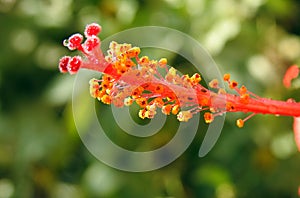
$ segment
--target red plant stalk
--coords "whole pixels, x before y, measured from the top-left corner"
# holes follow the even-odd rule
[[[68,72],[72,74],[76,73],[80,68],[84,68],[102,72],[102,79],[90,79],[90,92],[92,97],[96,98],[106,104],[113,104],[118,107],[128,106],[135,102],[140,106],[139,117],[143,118],[153,118],[158,108],[166,115],[172,114],[177,115],[178,121],[187,121],[192,118],[194,114],[204,111],[204,119],[206,123],[211,123],[215,116],[221,115],[226,112],[237,112],[252,113],[244,119],[238,119],[236,123],[238,127],[244,127],[244,122],[256,114],[269,114],[294,117],[294,128],[297,145],[300,151],[300,121],[298,121],[300,116],[300,104],[291,99],[284,101],[274,100],[260,97],[247,90],[245,86],[238,86],[238,82],[230,79],[229,73],[224,75],[224,81],[228,83],[229,88],[235,90],[237,94],[228,94],[224,89],[220,88],[216,79],[212,80],[209,85],[212,89],[208,89],[200,84],[201,78],[200,74],[195,74],[191,77],[187,75],[179,75],[173,67],[168,68],[167,61],[164,57],[158,61],[150,60],[147,56],[139,57],[140,52],[140,48],[131,46],[130,44],[119,44],[115,42],[111,42],[107,56],[104,56],[100,48],[101,42],[97,36],[101,30],[101,26],[94,23],[87,26],[84,33],[86,38],[84,42],[82,34],[75,34],[64,41],[64,45],[71,50],[79,50],[84,54],[85,58],[84,60],[79,56],[70,57],[66,56],[60,59],[59,68],[62,73]],[[292,79],[297,77],[299,70],[294,64],[287,72],[284,78],[284,85],[289,86]]]

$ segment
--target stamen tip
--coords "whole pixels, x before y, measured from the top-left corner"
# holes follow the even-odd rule
[[[239,118],[236,122],[236,125],[240,128],[242,128],[244,125],[244,120],[240,119]]]

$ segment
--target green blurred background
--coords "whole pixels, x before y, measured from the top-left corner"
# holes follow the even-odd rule
[[[98,22],[103,26],[102,39],[125,29],[138,26],[151,25],[170,27],[186,33],[198,40],[211,54],[217,63],[222,73],[231,73],[232,77],[260,96],[284,100],[292,97],[299,101],[299,81],[295,80],[291,89],[287,90],[282,85],[282,77],[288,66],[294,63],[300,64],[300,4],[298,0],[143,0],[0,0],[0,94],[0,197],[76,197],[182,197],[195,198],[210,197],[223,198],[246,197],[298,197],[297,192],[300,185],[300,155],[297,151],[293,138],[292,118],[258,115],[246,122],[244,129],[238,129],[235,125],[235,120],[247,116],[243,114],[227,114],[225,126],[216,145],[210,153],[203,158],[198,158],[198,150],[204,134],[199,130],[192,144],[182,156],[171,164],[159,170],[143,173],[128,173],[113,169],[96,160],[83,145],[77,133],[72,116],[71,99],[74,76],[59,74],[57,67],[58,58],[69,52],[61,45],[62,41],[74,32],[82,32],[87,23]],[[167,142],[174,134],[163,133],[146,143],[123,138],[117,126],[113,131],[115,140],[125,147],[132,148],[138,147],[142,149]],[[99,116],[109,113],[108,107],[99,104]],[[169,62],[175,65],[182,63],[178,57],[171,57]],[[174,117],[169,117],[172,126],[178,124]],[[111,127],[116,125],[112,120]]]

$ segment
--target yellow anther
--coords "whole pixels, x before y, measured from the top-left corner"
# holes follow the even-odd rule
[[[244,104],[248,104],[249,102],[249,98],[250,98],[249,94],[245,93],[246,94],[242,94],[240,97],[240,102]]]
[[[158,93],[163,93],[164,91],[164,87],[161,85],[157,85],[155,88],[155,92]]]
[[[111,89],[103,89],[101,90],[106,91],[104,92],[108,95],[110,95],[111,91]]]
[[[171,67],[165,77],[166,80],[170,82],[172,82],[176,81],[176,72],[177,70],[175,68]]]
[[[201,75],[197,73],[196,73],[191,77],[191,81],[193,85],[194,85],[198,84],[201,80]]]
[[[240,88],[240,94],[244,94],[247,93],[247,89],[243,84]]]
[[[242,128],[244,125],[244,121],[242,119],[238,119],[237,121],[236,119],[236,125],[240,128]]]
[[[91,97],[96,98],[98,97],[100,91],[98,90],[100,89],[95,89],[91,87],[90,88],[90,93]]]
[[[172,109],[172,105],[168,104],[162,107],[162,113],[166,115],[170,115],[171,109]]]
[[[181,78],[183,81],[183,85],[188,85],[186,86],[192,85],[192,83],[191,79],[187,73],[185,76],[184,74]]]
[[[105,56],[105,60],[108,62],[112,62],[112,57],[110,56]]]
[[[137,57],[140,53],[140,48],[138,47],[134,47],[126,51],[126,55],[130,58]]]
[[[139,114],[138,114],[140,118],[144,119],[145,117],[146,119],[146,110],[145,109],[141,109],[140,111],[139,109]]]
[[[94,78],[92,78],[91,80],[90,78],[89,84],[92,85],[97,83],[98,85],[98,80]]]
[[[224,74],[223,79],[225,81],[229,81],[230,79],[230,74]]]
[[[174,105],[172,108],[172,112],[171,110],[172,114],[176,115],[177,114],[178,114],[180,108],[179,105]]]
[[[148,57],[149,56],[144,56],[140,58],[139,63],[141,65],[148,65],[150,61]]]
[[[117,68],[117,73],[120,75],[126,73],[127,70],[128,72],[128,68],[124,65],[125,66],[119,66],[121,67]]]
[[[232,80],[229,84],[229,88],[232,89],[233,89],[238,86],[238,83],[237,82],[233,80],[233,82]]]
[[[136,102],[141,108],[145,108],[146,107],[148,103],[147,104],[147,99],[143,97],[138,98],[136,100]]]
[[[109,81],[110,82],[113,78],[109,75],[106,74],[102,76],[102,80],[105,81]]]
[[[90,94],[93,98],[97,98],[99,94],[100,85],[99,84],[97,79],[94,78],[89,81],[90,87]]]
[[[155,103],[157,107],[162,108],[164,104],[164,100],[163,102],[162,98],[158,97],[157,99],[156,97],[153,101],[154,105]]]
[[[190,78],[188,74],[184,74],[186,75],[182,75],[181,79],[184,81],[189,81]]]
[[[133,103],[133,99],[129,97],[128,97],[124,99],[124,104],[125,106],[129,106]]]
[[[153,103],[152,105],[147,105],[146,108],[147,109],[146,116],[148,118],[153,118],[155,116],[156,112],[156,107]]]
[[[211,107],[209,108],[210,112],[215,113],[216,111],[217,110],[213,107]]]
[[[176,99],[177,98],[173,95],[168,95],[170,96],[166,97],[167,101],[172,101]]]
[[[192,114],[190,111],[182,111],[178,113],[177,118],[179,121],[183,121],[186,122],[190,119],[191,119],[193,115]]]
[[[119,44],[117,42],[113,41],[111,42],[110,43],[109,48],[111,49],[115,49]]]
[[[107,95],[104,95],[101,97],[101,101],[105,104],[111,104],[111,96]]]
[[[168,72],[168,74],[172,76],[176,76],[176,74],[177,70],[175,68],[171,67]]]
[[[154,104],[150,104],[152,105],[148,105],[147,104],[146,109],[150,111],[155,111],[156,109],[156,105]]]
[[[132,93],[132,98],[135,98],[133,99],[140,97],[140,96],[144,90],[144,88],[140,86],[141,87],[136,88]]]
[[[101,86],[103,89],[111,89],[113,87],[113,83],[112,83],[108,81],[102,81]]]
[[[212,113],[208,112],[207,111],[204,115],[204,119],[206,123],[211,123],[214,119],[214,117]]]
[[[99,90],[101,91],[97,91],[96,94],[97,94],[96,97],[100,102],[101,100],[101,98],[105,95],[107,95],[106,90]]]
[[[230,102],[226,102],[226,111],[231,111],[235,109],[234,105]]]
[[[167,64],[167,59],[165,58],[161,58],[158,63],[160,67],[165,67]]]
[[[128,68],[136,66],[136,65],[131,59],[127,59],[125,63],[125,66]]]

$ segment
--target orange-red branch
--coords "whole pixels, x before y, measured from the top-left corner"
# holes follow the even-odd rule
[[[300,117],[300,104],[292,101],[282,101],[274,100],[266,98],[249,98],[246,103],[243,101],[241,101],[241,96],[232,94],[218,94],[211,91],[207,89],[200,85],[200,84],[194,87],[185,87],[178,85],[173,84],[153,77],[145,78],[142,76],[137,76],[136,75],[134,79],[131,71],[121,76],[121,77],[109,66],[104,72],[115,77],[120,77],[121,80],[133,86],[143,86],[147,90],[156,93],[156,89],[157,85],[163,85],[164,90],[157,93],[162,97],[166,97],[175,96],[180,99],[182,99],[181,104],[182,105],[193,103],[201,107],[207,106],[213,108],[229,112],[242,112],[246,113],[251,112],[257,114],[269,114],[285,116],[293,116]]]
[[[226,111],[231,112],[242,112],[246,113],[250,112],[258,114],[269,114],[285,116],[296,116],[296,117],[300,116],[300,103],[298,103],[290,101],[281,101],[264,98],[258,98],[260,99],[253,98],[249,98],[247,104],[241,102],[240,96],[236,95],[227,94],[225,95],[225,99],[227,106],[227,107]],[[214,105],[220,105],[220,104],[217,103]],[[221,104],[223,106],[225,104]],[[223,96],[222,99],[224,98]]]

